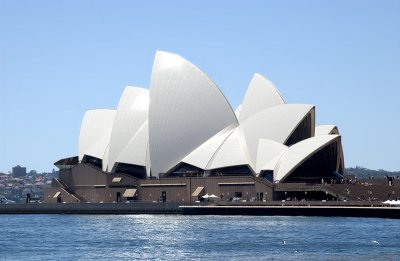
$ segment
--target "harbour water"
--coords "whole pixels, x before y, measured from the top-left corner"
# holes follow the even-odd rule
[[[400,260],[400,220],[393,219],[323,217],[241,216],[191,216],[169,215],[0,215],[0,260],[205,260]]]

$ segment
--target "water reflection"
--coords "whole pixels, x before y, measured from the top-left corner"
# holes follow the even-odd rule
[[[202,216],[137,215],[4,215],[0,217],[2,236],[0,240],[0,255],[6,260],[116,260],[130,260],[134,259],[149,260],[197,260],[201,259],[220,260],[253,260],[266,259],[287,260],[310,259],[356,259],[361,260],[366,257],[392,260],[400,255],[400,243],[399,220],[379,219],[288,217]]]

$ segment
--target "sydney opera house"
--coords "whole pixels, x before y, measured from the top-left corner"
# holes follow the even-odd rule
[[[205,194],[214,194],[221,200],[242,199],[252,201],[276,200],[284,197],[278,187],[285,184],[319,184],[324,181],[334,182],[344,177],[344,161],[340,133],[335,125],[315,126],[315,106],[307,104],[287,104],[273,83],[258,73],[253,76],[241,105],[234,110],[218,87],[209,77],[193,64],[176,54],[158,51],[155,56],[149,88],[126,87],[115,109],[96,109],[87,111],[83,118],[80,131],[78,156],[59,160],[55,164],[60,170],[59,178],[53,180],[52,187],[46,190],[45,201],[50,202],[123,202],[128,200],[191,202],[199,200]]]

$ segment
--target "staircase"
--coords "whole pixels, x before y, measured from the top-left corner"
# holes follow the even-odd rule
[[[57,178],[53,179],[55,180],[60,188],[66,193],[67,193],[73,197],[79,202],[86,202],[86,199],[78,195],[71,191],[67,185],[64,182]]]

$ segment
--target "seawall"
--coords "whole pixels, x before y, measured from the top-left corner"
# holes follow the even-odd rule
[[[311,216],[354,217],[394,218],[400,219],[400,207],[383,207],[361,206],[323,206],[319,205],[299,206],[271,205],[267,206],[247,205],[224,205],[212,206],[208,205],[192,206],[185,206],[180,203],[162,203],[137,202],[133,203],[97,203],[49,204],[0,204],[0,214],[164,214],[187,215],[247,215],[270,216]]]
[[[182,209],[178,207],[182,204],[172,203],[150,203],[144,202],[142,203],[82,203],[60,204],[39,204],[35,203],[27,204],[4,204],[0,205],[0,214],[182,214]]]
[[[330,217],[328,216],[337,217],[363,217],[386,218],[400,218],[400,207],[384,207],[336,206],[245,206],[241,206],[181,206],[184,215],[247,215],[270,216],[321,216]]]

